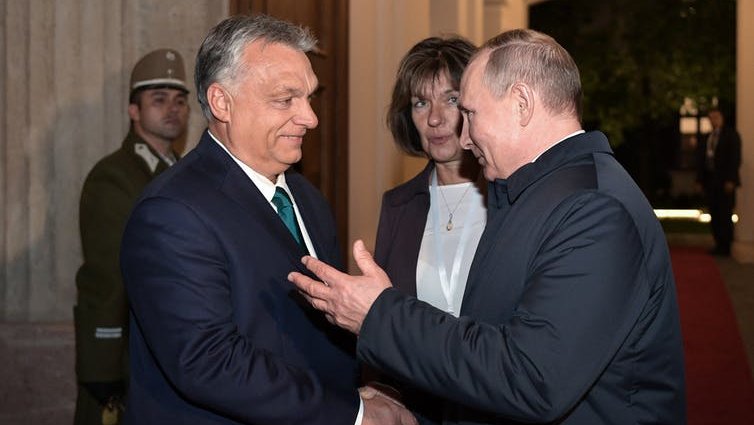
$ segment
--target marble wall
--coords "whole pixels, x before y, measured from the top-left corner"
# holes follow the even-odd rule
[[[74,277],[81,260],[77,218],[79,193],[86,174],[97,160],[118,147],[128,128],[127,108],[127,86],[131,68],[140,56],[155,48],[172,47],[183,53],[191,79],[195,54],[208,29],[227,14],[227,2],[210,0],[1,0],[0,5],[0,265],[0,320],[19,322],[69,320],[75,297]],[[196,140],[204,125],[198,105],[193,103],[188,141]]]

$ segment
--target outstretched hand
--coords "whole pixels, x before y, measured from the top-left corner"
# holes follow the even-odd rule
[[[321,281],[312,279],[307,276],[297,272],[293,272],[288,275],[288,279],[299,288],[309,303],[317,309],[323,311],[330,322],[351,332],[358,335],[364,319],[375,300],[384,290],[392,286],[390,281],[386,274],[375,262],[361,240],[357,240],[353,246],[353,256],[362,274],[361,276],[350,276],[313,257],[305,256],[302,260],[307,269],[317,276]]]

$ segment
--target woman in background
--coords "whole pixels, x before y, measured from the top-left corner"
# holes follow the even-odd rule
[[[471,43],[461,38],[444,38],[431,37],[416,44],[401,61],[387,117],[387,123],[399,148],[410,155],[429,158],[425,169],[410,180],[386,192],[383,197],[375,249],[375,260],[388,273],[394,286],[458,317],[469,268],[486,220],[483,184],[479,178],[479,166],[472,153],[461,148],[459,138],[462,125],[462,117],[457,105],[461,75],[475,49]]]
[[[459,316],[466,280],[475,251],[486,222],[485,183],[480,177],[480,167],[472,153],[461,148],[459,139],[463,119],[457,106],[461,76],[475,48],[473,44],[459,37],[444,38],[432,37],[421,41],[408,52],[400,64],[387,117],[387,123],[398,147],[409,155],[429,158],[425,169],[410,180],[386,192],[383,197],[375,248],[375,260],[386,271],[395,287],[455,316]],[[441,403],[402,387],[400,396],[422,423],[432,423],[434,415],[442,412]]]

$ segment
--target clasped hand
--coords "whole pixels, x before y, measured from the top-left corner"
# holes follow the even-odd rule
[[[370,386],[366,386],[359,389],[359,393],[364,403],[364,413],[362,425],[384,425],[388,424],[405,425],[418,425],[416,418],[403,404],[379,390]]]

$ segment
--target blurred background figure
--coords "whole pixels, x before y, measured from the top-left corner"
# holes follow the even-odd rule
[[[179,153],[174,151],[174,143],[182,138],[186,132],[189,113],[185,70],[182,56],[173,49],[159,49],[147,54],[136,63],[131,73],[128,111],[131,127],[120,148],[99,161],[85,179],[80,201],[80,230],[84,261],[76,276],[77,304],[74,308],[76,339],[76,369],[78,388],[75,417],[75,425],[111,423],[118,423],[125,404],[124,396],[128,379],[128,303],[122,281],[119,264],[120,245],[127,217],[136,200],[148,182],[177,161]]]
[[[703,192],[705,201],[711,218],[710,224],[715,244],[710,253],[714,255],[729,256],[733,239],[734,227],[731,218],[735,204],[735,190],[740,184],[739,170],[741,163],[741,140],[737,130],[725,124],[725,117],[721,109],[712,108],[708,114],[713,129],[707,139],[698,145],[697,158],[697,183]]]

